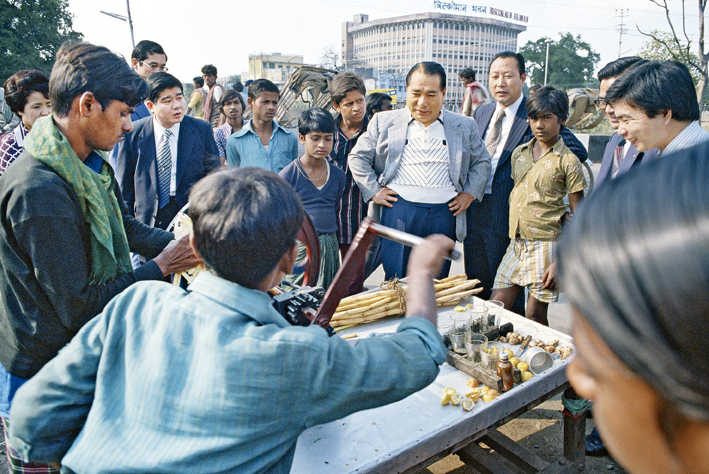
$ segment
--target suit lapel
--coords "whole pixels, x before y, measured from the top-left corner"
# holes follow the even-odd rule
[[[401,157],[406,140],[406,136],[408,127],[408,113],[407,109],[402,109],[389,131],[389,156]]]
[[[504,146],[503,151],[497,166],[497,170],[501,168],[501,164],[510,158],[512,153],[517,146],[521,144],[520,142],[524,136],[528,127],[526,113],[526,98],[523,97],[513,121],[511,128]]]
[[[449,173],[453,184],[458,182],[462,164],[462,138],[460,128],[460,122],[455,115],[444,110],[442,117],[444,124],[444,129],[447,143],[449,159]]]
[[[139,151],[139,160],[137,164],[137,168],[138,172],[143,173],[147,172],[149,182],[145,184],[157,194],[157,156],[153,123],[152,119],[148,119],[139,134],[137,147]]]
[[[190,160],[192,159],[192,153],[195,143],[193,136],[193,132],[190,121],[185,117],[181,123],[179,132],[176,165],[176,188],[179,188],[181,182],[184,176]]]
[[[495,102],[485,105],[475,111],[480,111],[475,118],[478,125],[481,138],[483,138],[488,127],[493,114],[495,109]]]

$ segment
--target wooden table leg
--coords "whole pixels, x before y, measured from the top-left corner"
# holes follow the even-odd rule
[[[563,421],[564,443],[563,448],[565,457],[574,464],[579,473],[585,469],[585,443],[586,421],[586,413],[585,411],[579,415],[574,416],[565,409],[563,412]],[[570,400],[576,400],[580,398],[571,387],[564,392],[564,397]]]

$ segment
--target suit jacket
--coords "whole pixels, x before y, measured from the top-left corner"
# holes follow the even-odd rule
[[[152,116],[144,101],[135,107],[134,111],[131,115],[131,122],[135,122],[141,119]]]
[[[490,223],[495,234],[507,238],[509,233],[509,196],[514,186],[514,182],[511,176],[511,155],[518,146],[528,142],[533,138],[533,134],[527,122],[526,103],[526,97],[523,97],[514,119],[502,152],[497,164],[491,190],[491,211],[493,222]],[[565,144],[581,162],[586,161],[588,154],[585,148],[569,129],[562,127],[561,136]],[[490,123],[496,107],[496,101],[475,109],[474,118],[482,131],[480,136],[483,136]],[[470,214],[476,212],[476,206],[472,204],[469,210]]]
[[[362,193],[363,200],[367,202],[393,179],[399,166],[406,141],[406,137],[410,116],[408,109],[403,109],[375,114],[371,120],[365,133],[361,135],[348,157],[349,168]],[[450,177],[457,192],[467,192],[477,199],[482,199],[486,183],[490,174],[490,156],[482,141],[475,121],[470,118],[443,110],[441,117],[444,127],[448,149]],[[466,212],[457,215],[456,232],[458,240],[462,241],[466,234]]]
[[[611,178],[612,163],[615,156],[615,148],[625,141],[616,131],[611,137],[605,149],[600,170],[595,182],[596,189],[605,181]],[[658,153],[658,149],[653,149],[646,152],[640,152],[632,145],[630,145],[622,162],[619,168],[617,176],[628,172],[633,166],[638,164],[644,159],[653,159]]]
[[[158,209],[158,189],[157,157],[152,116],[135,122],[133,131],[127,134],[118,147],[117,152],[111,159],[126,204],[138,221],[153,226]],[[188,201],[189,192],[193,184],[212,171],[220,168],[220,161],[211,126],[206,121],[185,116],[180,125],[178,140],[176,168],[176,197],[178,205],[181,209]]]

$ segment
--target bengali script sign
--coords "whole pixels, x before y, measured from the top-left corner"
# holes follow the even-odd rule
[[[457,4],[453,2],[447,3],[449,2],[442,2],[438,0],[434,0],[434,8],[441,10],[458,11],[467,12],[467,5],[463,4]]]
[[[522,22],[528,22],[528,17],[517,13],[505,11],[500,9],[491,7],[476,5],[458,4],[454,2],[444,2],[440,0],[434,0],[434,10],[451,11],[489,14],[495,16]]]

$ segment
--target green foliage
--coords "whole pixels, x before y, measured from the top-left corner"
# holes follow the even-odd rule
[[[549,46],[549,56],[548,83],[565,90],[577,87],[586,87],[588,83],[597,82],[594,73],[595,66],[600,59],[600,55],[594,51],[590,45],[582,40],[579,34],[576,38],[569,32],[561,34],[560,40],[552,42]],[[531,79],[532,84],[544,84],[546,53],[546,36],[534,42],[529,41],[518,51],[525,57],[527,68],[527,74]]]
[[[49,74],[54,63],[56,52],[61,44],[67,40],[81,40],[83,35],[72,30],[72,16],[68,10],[68,0],[0,0],[0,83],[19,70],[28,69],[37,69]]]
[[[691,73],[696,85],[701,76],[701,71],[697,66],[700,62],[696,54],[688,50],[680,50],[671,33],[655,30],[651,33],[652,39],[644,44],[637,55],[644,59],[665,61],[666,60],[673,60],[681,62],[687,66]],[[689,61],[684,60],[688,57]]]

